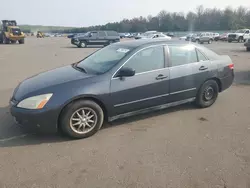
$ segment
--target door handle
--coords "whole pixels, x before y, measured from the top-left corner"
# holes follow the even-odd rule
[[[198,69],[200,70],[204,70],[208,69],[208,67],[202,66]]]
[[[159,74],[156,78],[156,80],[159,80],[167,78],[169,76],[165,76],[161,74]]]

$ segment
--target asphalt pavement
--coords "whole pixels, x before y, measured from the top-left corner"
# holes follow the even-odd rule
[[[40,134],[31,130],[27,130],[14,123],[8,109],[8,102],[16,85],[24,79],[38,73],[61,66],[70,64],[83,58],[98,49],[94,47],[81,49],[72,46],[69,39],[61,38],[47,38],[43,39],[27,38],[24,45],[0,45],[0,188],[41,188],[45,187],[62,188],[120,188],[225,188],[250,188],[250,105],[249,101],[250,91],[250,53],[246,51],[242,44],[236,43],[217,42],[210,45],[204,44],[220,54],[230,55],[235,65],[235,81],[231,88],[220,94],[215,104],[209,108],[199,109],[189,104],[125,119],[108,124],[95,135],[89,138],[80,140],[70,140],[59,134],[48,135]]]

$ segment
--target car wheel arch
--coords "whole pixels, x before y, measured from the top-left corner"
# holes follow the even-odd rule
[[[220,79],[216,77],[211,78],[207,79],[206,79],[200,86],[198,90],[196,91],[200,91],[200,90],[204,83],[210,80],[213,80],[217,82],[215,83],[217,83],[219,88],[219,92],[223,91],[222,90],[222,85]]]
[[[103,102],[99,99],[93,96],[79,96],[75,98],[73,98],[65,103],[61,108],[59,114],[57,118],[57,129],[60,129],[59,125],[61,124],[59,122],[64,109],[69,105],[74,103],[75,102],[82,100],[90,100],[96,103],[100,106],[103,111],[104,115],[104,119],[105,121],[108,120],[108,111],[106,107]]]

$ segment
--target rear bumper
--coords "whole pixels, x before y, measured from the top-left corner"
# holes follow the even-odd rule
[[[58,118],[56,111],[50,110],[30,110],[14,107],[16,106],[10,106],[10,112],[11,114],[14,118],[17,123],[23,126],[25,126],[25,128],[42,132],[47,133],[53,133],[57,132],[57,116]]]
[[[221,91],[223,91],[229,88],[232,84],[234,80],[234,72],[232,69],[232,74],[230,76],[224,77],[220,79],[221,83]]]

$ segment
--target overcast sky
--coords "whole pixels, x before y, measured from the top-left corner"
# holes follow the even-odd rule
[[[108,22],[120,21],[124,18],[131,18],[141,16],[156,15],[163,9],[170,12],[177,11],[177,12],[182,11],[187,12],[191,10],[195,10],[195,7],[201,4],[205,7],[212,8],[216,6],[218,8],[224,8],[229,5],[233,7],[243,6],[250,7],[250,0],[175,0],[171,1],[163,0],[69,0],[43,0],[39,1],[33,0],[13,0],[9,1],[5,0],[0,0],[0,20],[5,19],[12,19],[17,20],[18,24],[46,25],[69,26],[87,26],[100,24],[104,24]]]

